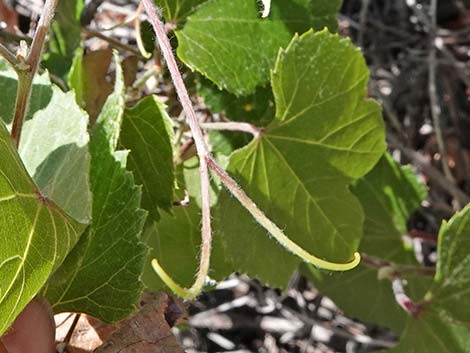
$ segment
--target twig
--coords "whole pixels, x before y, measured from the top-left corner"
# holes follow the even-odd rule
[[[435,131],[436,139],[438,148],[441,155],[441,162],[445,177],[447,178],[449,182],[455,185],[455,180],[449,168],[446,149],[440,124],[440,116],[441,110],[437,93],[436,74],[437,69],[436,54],[437,49],[436,46],[437,18],[437,0],[431,0],[430,11],[430,29],[431,45],[429,55],[428,85],[431,110],[431,114]]]
[[[449,182],[445,176],[437,169],[420,153],[404,146],[398,140],[393,134],[389,133],[388,132],[387,137],[388,142],[394,147],[398,149],[402,152],[404,156],[411,160],[434,182],[447,192],[453,197],[461,204],[465,204],[470,203],[470,197],[461,190],[454,184]]]
[[[166,284],[177,294],[186,298],[193,298],[200,294],[209,270],[212,238],[211,230],[210,209],[209,177],[208,166],[219,176],[224,184],[229,190],[267,231],[268,230],[283,247],[300,257],[305,261],[322,268],[340,271],[348,270],[358,265],[360,261],[360,254],[355,252],[353,261],[345,264],[332,263],[321,259],[309,253],[292,241],[270,220],[264,214],[239,186],[214,160],[210,154],[197,118],[175,58],[163,24],[156,12],[155,6],[152,0],[142,0],[145,8],[153,27],[159,44],[174,84],[194,140],[200,162],[199,169],[201,180],[202,217],[202,243],[199,270],[194,283],[189,289],[182,288],[165,272],[156,259],[152,261],[153,268]]]
[[[135,82],[132,86],[133,89],[138,89],[142,88],[151,77],[154,76],[158,74],[160,74],[160,68],[159,68],[155,65],[153,65],[150,69],[143,73],[141,77],[137,80]]]
[[[57,345],[56,349],[58,353],[62,353],[68,351],[67,347],[68,347],[69,344],[76,327],[80,319],[81,315],[82,314],[75,314],[74,320],[69,328],[65,337],[63,341]]]
[[[246,132],[252,134],[256,139],[260,136],[262,132],[259,128],[254,125],[249,123],[239,122],[215,122],[211,123],[204,123],[200,124],[203,129],[214,130],[220,130],[237,131]]]
[[[391,106],[389,98],[383,94],[377,84],[377,80],[371,80],[371,88],[374,92],[374,96],[381,100],[382,105],[385,112],[385,116],[389,121],[391,125],[398,135],[401,140],[407,140],[408,138],[406,131],[403,127],[397,115]]]
[[[364,48],[364,33],[367,26],[367,20],[369,9],[370,0],[362,0],[360,14],[360,26],[358,36],[358,45],[362,48]]]
[[[130,52],[131,53],[141,58],[146,58],[139,52],[141,51],[137,50],[133,47],[125,44],[113,38],[107,36],[99,32],[92,30],[87,29],[83,29],[84,34],[88,37],[95,37],[104,41],[108,43],[115,48]]]
[[[58,2],[58,0],[47,0],[45,4],[30,48],[26,58],[23,65],[17,70],[18,76],[18,86],[15,107],[15,112],[13,120],[12,132],[12,136],[18,148],[19,145],[21,132],[28,106],[30,97],[33,79],[38,69],[46,37],[50,27]]]
[[[365,266],[379,270],[384,269],[389,269],[389,278],[406,276],[409,274],[424,276],[429,276],[433,277],[435,274],[435,269],[431,267],[418,266],[398,264],[384,259],[369,255],[365,253],[361,253],[362,262]]]
[[[6,47],[2,44],[0,42],[0,56],[2,56],[16,71],[17,69],[16,67],[19,62],[13,53]]]
[[[19,43],[24,40],[27,44],[31,44],[32,42],[32,38],[28,37],[30,36],[19,35],[5,31],[5,30],[0,29],[0,38],[7,42],[13,42],[18,44]]]

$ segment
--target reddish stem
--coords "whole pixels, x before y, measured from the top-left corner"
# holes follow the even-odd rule
[[[421,311],[421,306],[410,299],[406,293],[404,287],[403,283],[401,279],[396,277],[392,281],[392,287],[396,302],[400,305],[400,307],[404,310],[410,315],[414,317],[417,317]]]

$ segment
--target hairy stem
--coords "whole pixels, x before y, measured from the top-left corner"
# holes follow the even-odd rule
[[[42,13],[30,48],[23,64],[17,71],[18,73],[18,86],[12,130],[12,136],[18,148],[20,139],[20,138],[25,116],[27,112],[33,79],[38,69],[45,42],[46,36],[48,32],[59,0],[47,0]]]
[[[361,258],[359,253],[354,253],[354,258],[350,263],[341,264],[330,262],[319,258],[309,253],[286,236],[281,229],[268,218],[249,197],[230,175],[223,169],[209,156],[207,156],[207,161],[210,168],[218,175],[225,186],[250,213],[262,227],[266,229],[284,248],[301,258],[305,261],[321,268],[334,271],[345,271],[355,267],[359,264]]]
[[[189,289],[184,289],[174,282],[169,275],[165,272],[156,259],[152,261],[152,265],[157,273],[174,292],[184,298],[194,298],[200,293],[202,289],[209,271],[212,242],[212,232],[211,230],[209,173],[206,161],[206,157],[209,153],[200,127],[188,93],[174,56],[163,24],[156,12],[155,6],[152,0],[141,0],[153,26],[158,42],[173,81],[184,112],[195,142],[198,156],[200,160],[199,171],[201,179],[202,219],[202,227],[201,232],[202,242],[199,269],[195,282]]]
[[[389,133],[387,135],[387,140],[391,146],[398,148],[403,154],[407,158],[411,160],[428,176],[430,180],[436,183],[442,189],[457,200],[462,204],[466,204],[470,203],[470,197],[456,186],[454,183],[449,183],[448,179],[426,159],[426,157],[420,153],[403,145],[393,134]]]
[[[240,122],[215,122],[213,123],[205,123],[201,124],[201,128],[209,130],[222,130],[235,131],[246,132],[252,134],[255,139],[260,136],[262,131],[258,128],[252,124],[248,123]]]
[[[220,177],[222,182],[228,189],[265,229],[269,231],[282,246],[307,262],[325,269],[340,271],[348,270],[358,265],[360,261],[360,254],[355,252],[353,261],[345,264],[340,264],[329,262],[312,255],[291,240],[270,220],[266,216],[246,194],[241,188],[213,159],[205,142],[203,134],[194,110],[181,74],[179,70],[163,24],[156,11],[155,6],[152,0],[141,0],[154,29],[159,44],[175,87],[193,137],[200,163],[199,171],[201,179],[202,216],[202,242],[200,264],[199,270],[194,284],[188,289],[182,288],[167,274],[155,258],[152,262],[154,269],[171,290],[182,297],[193,298],[199,294],[209,271],[212,236],[211,232],[209,178],[208,166]]]

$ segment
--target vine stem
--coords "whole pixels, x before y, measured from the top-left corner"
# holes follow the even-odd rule
[[[194,298],[201,292],[210,268],[211,245],[212,241],[210,213],[209,173],[208,166],[221,177],[221,181],[227,188],[264,228],[269,231],[282,246],[307,262],[322,268],[339,271],[348,270],[358,265],[360,261],[360,254],[355,252],[353,261],[345,264],[339,264],[326,261],[310,254],[291,240],[270,220],[266,216],[247,195],[235,181],[213,159],[205,142],[204,137],[177,63],[163,24],[152,0],[141,0],[153,26],[159,45],[174,84],[189,126],[192,133],[198,156],[200,161],[199,170],[201,181],[202,215],[202,242],[199,269],[194,284],[188,289],[181,287],[169,276],[156,259],[152,261],[153,268],[171,290],[181,297],[190,299]]]
[[[27,112],[29,100],[31,93],[33,79],[38,69],[46,37],[48,32],[59,0],[46,0],[32,43],[26,58],[22,58],[18,54],[17,59],[20,63],[14,66],[18,76],[18,85],[12,129],[12,135],[17,147],[19,146],[20,138],[25,116]]]
[[[249,133],[255,138],[257,138],[262,134],[262,130],[252,124],[243,122],[215,122],[211,123],[203,123],[199,125],[204,129],[211,130],[218,130],[237,131]]]
[[[288,238],[279,227],[268,218],[249,197],[244,191],[228,173],[216,163],[212,157],[207,156],[207,162],[210,168],[218,175],[225,186],[250,213],[258,222],[262,226],[285,248],[305,261],[313,264],[321,268],[334,271],[346,271],[358,265],[361,258],[359,253],[354,253],[354,258],[351,262],[343,264],[333,263],[319,258],[309,253],[297,244]]]
[[[183,288],[173,281],[173,280],[160,265],[157,259],[152,260],[152,265],[156,272],[162,279],[175,293],[184,298],[194,298],[201,292],[210,268],[210,259],[212,244],[212,238],[210,208],[210,200],[209,173],[206,160],[206,157],[209,153],[191,101],[182,77],[180,73],[168,38],[162,21],[156,11],[155,5],[152,0],[142,0],[142,2],[154,29],[159,45],[168,67],[171,77],[173,81],[184,112],[195,142],[198,156],[200,161],[199,170],[201,181],[202,217],[202,225],[201,234],[202,242],[199,269],[194,284],[188,289]]]

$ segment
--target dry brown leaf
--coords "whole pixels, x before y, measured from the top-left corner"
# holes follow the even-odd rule
[[[117,328],[115,325],[111,325],[105,324],[93,318],[82,314],[73,331],[67,346],[67,353],[88,353],[92,352],[102,344]],[[61,346],[70,330],[76,314],[68,313],[55,315],[56,329],[56,343]]]
[[[184,353],[172,332],[171,327],[186,319],[186,309],[182,303],[163,292],[157,293],[144,293],[140,303],[141,308],[138,313],[116,325],[106,325],[97,320],[85,315],[81,317],[71,336],[67,349],[68,353],[145,353]],[[57,327],[56,341],[61,343],[66,337],[74,318],[75,314],[61,314],[55,316]]]
[[[90,121],[93,123],[100,112],[107,98],[113,89],[113,84],[109,82],[106,77],[112,58],[112,51],[109,47],[108,49],[93,51],[86,54],[83,59],[83,96],[86,111],[87,111],[90,117]]]
[[[177,312],[181,307],[176,304],[166,293],[161,292],[157,293],[145,293],[141,302],[142,306],[141,310],[134,316],[120,324],[120,328],[113,333],[102,346],[97,349],[94,353],[182,353],[184,352],[171,331],[171,327],[166,318],[168,308],[173,313]],[[173,317],[171,321],[178,322]],[[180,312],[180,315],[184,314]]]

